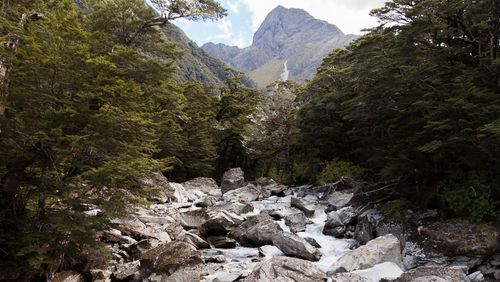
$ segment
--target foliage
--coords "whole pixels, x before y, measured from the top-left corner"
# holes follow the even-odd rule
[[[375,28],[343,50],[336,50],[325,59],[315,78],[309,82],[299,96],[303,104],[298,114],[299,135],[294,150],[294,158],[301,166],[313,168],[307,177],[311,180],[320,170],[320,163],[336,158],[351,162],[368,169],[372,176],[387,179],[402,179],[406,184],[399,187],[414,187],[399,191],[404,195],[418,198],[438,191],[437,184],[450,170],[459,169],[467,173],[475,173],[483,175],[493,183],[500,181],[498,171],[500,156],[500,137],[497,130],[500,113],[500,68],[497,62],[500,54],[497,20],[500,6],[496,1],[470,1],[394,0],[386,3],[383,8],[372,11],[373,15],[381,19],[383,25]],[[491,189],[492,197],[497,198],[500,192],[497,188]]]
[[[443,180],[439,182],[438,189],[443,192],[441,193],[442,200],[455,214],[462,215],[467,215],[477,221],[493,218],[495,217],[495,206],[499,203],[492,196],[492,186],[498,184],[494,183],[489,183],[489,179],[474,172],[465,173],[459,169],[451,173]]]
[[[319,175],[321,180],[329,183],[334,182],[338,180],[343,177],[346,177],[356,179],[362,179],[363,173],[363,169],[360,167],[350,162],[347,162],[335,159],[327,163]]]

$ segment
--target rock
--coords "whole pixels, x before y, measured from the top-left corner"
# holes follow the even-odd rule
[[[140,259],[141,267],[141,272],[148,274],[153,273],[153,272],[170,274],[179,268],[185,266],[189,266],[203,263],[200,252],[198,252],[194,246],[188,243],[177,241],[163,244],[143,254]]]
[[[273,240],[276,236],[282,232],[281,228],[269,215],[265,214],[261,214],[249,218],[229,234],[238,241],[241,245],[246,246],[260,246],[269,245],[273,244]]]
[[[242,187],[244,184],[244,174],[241,168],[232,168],[224,173],[222,177],[221,184],[221,189],[223,194],[224,194],[229,191],[232,190]]]
[[[287,186],[276,183],[273,179],[261,177],[254,182],[254,185],[257,186],[259,190],[264,198],[268,198],[273,195],[278,195],[282,193],[283,191],[287,189]]]
[[[231,282],[236,281],[241,277],[241,273],[222,272],[218,272],[220,273],[217,273],[212,281],[213,282]]]
[[[195,191],[199,191],[209,196],[212,196],[217,198],[222,196],[222,192],[220,188],[218,186],[215,180],[214,180],[210,178],[203,177],[199,177],[182,183],[182,185],[186,190],[190,191],[195,190]]]
[[[301,232],[306,230],[306,226],[309,221],[307,217],[301,212],[300,213],[292,214],[285,217],[285,221],[286,225],[290,227],[291,232],[296,233]]]
[[[299,213],[302,213],[302,211],[296,208],[290,207],[285,207],[283,208],[274,210],[268,214],[276,220],[279,220],[286,217],[287,216]]]
[[[375,239],[360,247],[345,254],[330,267],[331,273],[344,272],[350,272],[355,270],[366,269],[384,262],[392,262],[399,266],[402,266],[402,257],[400,243],[396,237],[390,234],[383,236]]]
[[[90,273],[92,277],[92,282],[111,282],[111,278],[112,272],[108,270],[95,269],[91,269],[90,272]]]
[[[199,229],[209,218],[209,216],[206,211],[202,209],[198,209],[196,210],[190,210],[182,212],[179,215],[179,220],[181,224],[186,230],[195,229]]]
[[[160,244],[160,241],[156,239],[145,239],[136,243],[128,245],[124,245],[124,250],[134,258],[138,259],[143,254],[149,250],[156,247]]]
[[[102,236],[105,241],[113,243],[132,244],[137,243],[137,241],[131,237],[122,235],[121,231],[120,231],[116,229],[109,229],[111,230],[106,230],[103,232],[103,236]]]
[[[327,201],[329,205],[330,205],[336,210],[340,209],[348,205],[349,201],[350,202],[354,195],[353,193],[346,193],[334,191],[332,194],[328,196]]]
[[[368,282],[366,279],[356,274],[352,273],[336,273],[330,276],[329,276],[332,280],[330,281],[335,282]]]
[[[352,223],[356,217],[356,212],[354,208],[350,206],[349,207],[345,207],[337,211],[336,212],[342,224],[346,226]]]
[[[226,192],[223,196],[224,201],[229,202],[236,202],[249,203],[253,201],[257,200],[260,195],[260,191],[254,185],[250,184],[249,184],[244,187],[236,189]]]
[[[113,278],[120,281],[125,280],[139,273],[140,264],[138,260],[133,262],[127,263],[123,265],[118,265],[117,270],[112,273]]]
[[[332,211],[327,214],[327,220],[324,227],[322,231],[323,234],[332,236],[337,237],[341,237],[346,233],[347,229],[342,222],[337,212],[336,211]]]
[[[500,280],[500,270],[497,270],[496,272],[495,270],[494,277],[496,280]]]
[[[209,236],[208,241],[213,247],[218,248],[227,249],[234,248],[237,246],[237,242],[233,239],[226,237],[221,236],[217,236],[215,237],[210,237]]]
[[[314,216],[316,209],[317,211],[317,206],[313,201],[309,201],[299,198],[292,197],[291,200],[291,206],[296,208],[302,211],[307,217],[311,217]]]
[[[174,191],[173,200],[178,203],[191,203],[202,198],[203,198],[204,194],[202,192],[194,190],[186,190],[182,184],[178,183],[169,183],[169,185]]]
[[[206,241],[197,235],[189,231],[183,231],[183,233],[177,238],[179,241],[183,241],[189,243],[193,245],[198,249],[210,248],[210,244]]]
[[[56,273],[52,279],[51,282],[85,282],[85,280],[83,276],[79,273],[74,271],[64,271],[62,272]]]
[[[154,202],[160,203],[164,203],[169,201],[173,199],[174,195],[174,190],[169,184],[168,179],[160,172],[155,172],[149,177],[140,179],[139,181],[144,187],[144,191],[151,191],[150,195],[148,195],[148,199]]]
[[[364,245],[369,241],[375,238],[375,225],[384,218],[378,211],[373,209],[369,209],[364,212],[358,216],[354,234],[354,239],[356,239],[360,244]]]
[[[203,223],[200,229],[200,233],[206,237],[211,236],[225,236],[231,231],[233,227],[240,225],[245,219],[238,215],[222,209],[218,208],[207,210],[209,218],[205,223]]]
[[[317,261],[321,258],[321,254],[319,250],[314,247],[302,238],[292,233],[288,232],[284,232],[279,234],[273,238],[273,245],[282,251],[286,255],[304,259],[312,261]]]
[[[477,271],[468,275],[467,276],[468,279],[472,282],[477,282],[484,281],[484,275],[480,272],[482,271]]]
[[[463,270],[459,268],[451,268],[439,266],[430,266],[428,267],[420,267],[409,271],[404,273],[398,278],[392,281],[395,282],[424,282],[428,281],[443,282],[468,282],[470,281],[466,276]]]
[[[254,206],[248,203],[232,202],[227,202],[220,206],[220,208],[221,208],[232,213],[240,215],[252,212],[254,211]]]
[[[243,280],[245,282],[298,282],[296,281],[305,282],[311,282],[326,281],[326,274],[311,262],[295,258],[285,257],[275,257],[262,263],[256,267],[248,277]]]
[[[281,250],[274,246],[269,245],[265,245],[258,248],[259,252],[259,256],[260,255],[264,257],[270,257],[270,258],[278,256],[283,256],[284,254]]]
[[[321,248],[321,245],[313,238],[307,237],[303,239],[306,241],[314,247],[319,248]]]
[[[399,278],[403,273],[403,272],[399,266],[391,262],[383,262],[385,263],[378,264],[370,268],[366,269],[353,271],[352,273],[358,275],[363,278],[368,282],[378,282],[384,279],[390,280]]]
[[[497,233],[494,227],[483,225],[478,225],[462,220],[450,220],[442,222],[438,222],[421,228],[421,234],[422,244],[426,250],[441,253],[450,257],[458,256],[462,256],[485,258],[493,254],[497,244]]]

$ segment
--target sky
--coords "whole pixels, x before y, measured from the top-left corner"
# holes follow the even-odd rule
[[[362,29],[376,26],[378,24],[376,18],[369,16],[369,12],[373,9],[383,6],[385,0],[219,0],[220,4],[228,11],[228,16],[219,21],[195,22],[184,20],[178,20],[173,22],[178,26],[193,40],[200,46],[207,42],[222,43],[233,46],[244,47],[251,46],[253,35],[270,11],[279,5],[289,8],[300,8],[305,10],[314,17],[336,25],[346,34],[362,34]]]

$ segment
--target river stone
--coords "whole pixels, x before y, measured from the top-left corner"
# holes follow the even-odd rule
[[[341,237],[346,231],[347,230],[336,211],[332,211],[327,214],[327,220],[322,231],[323,234],[332,236],[337,237]]]
[[[224,173],[222,177],[221,184],[221,189],[223,194],[231,190],[237,189],[243,186],[244,184],[244,174],[241,168],[232,168]]]
[[[327,200],[328,204],[332,206],[333,208],[337,210],[342,208],[346,206],[350,202],[354,195],[353,193],[346,193],[334,191],[331,195],[328,196]]]
[[[177,240],[182,241],[189,243],[193,245],[198,249],[210,248],[210,247],[209,243],[202,238],[196,234],[192,232],[183,230],[179,237],[178,236]]]
[[[236,202],[249,203],[258,199],[260,195],[260,191],[253,184],[249,184],[244,187],[236,189],[226,192],[223,196],[224,201],[229,202]]]
[[[203,177],[199,177],[182,183],[183,187],[187,190],[190,191],[194,190],[202,192],[207,195],[209,196],[218,197],[222,196],[222,192],[220,188],[218,186],[215,180],[214,180],[210,178]]]
[[[200,232],[201,234],[207,237],[212,236],[225,236],[235,227],[242,223],[245,219],[238,215],[222,209],[216,208],[207,210],[207,213],[210,219],[201,225]]]
[[[258,246],[271,245],[275,237],[282,232],[281,227],[267,214],[263,213],[256,216],[250,217],[244,222],[239,226],[232,231],[230,235],[238,241],[241,245],[246,246]]]
[[[140,269],[140,265],[139,261],[133,261],[135,262],[131,262],[121,265],[117,266],[116,272],[115,270],[112,274],[112,275],[115,280],[120,280],[118,281],[125,280],[133,276],[136,274],[138,274]]]
[[[392,282],[425,282],[429,281],[442,282],[468,282],[470,281],[466,276],[465,272],[459,268],[453,268],[438,266],[430,266],[426,267],[421,267],[414,269],[408,271],[404,273],[398,278]]]
[[[327,278],[324,272],[319,269],[316,265],[311,262],[295,258],[285,257],[275,257],[258,265],[247,278],[242,281],[247,282],[298,282],[296,281],[305,282],[311,282],[326,281]]]
[[[331,279],[331,282],[368,282],[368,280],[356,274],[352,273],[336,273],[328,277]]]
[[[140,256],[149,250],[156,247],[160,244],[160,241],[156,239],[145,239],[136,243],[128,245],[123,245],[125,251],[133,257],[138,259]]]
[[[80,273],[73,271],[65,271],[57,273],[56,273],[52,279],[51,282],[85,282],[84,278]]]
[[[344,225],[348,225],[352,223],[356,217],[356,213],[355,209],[351,206],[347,207],[345,207],[337,211],[336,212],[343,226]]]
[[[306,241],[306,240],[292,233],[288,232],[284,232],[279,234],[273,238],[273,245],[282,251],[286,255],[308,260],[313,261],[318,261],[321,257],[321,252]]]
[[[392,262],[399,266],[402,266],[402,256],[400,242],[394,235],[389,234],[378,238],[377,238],[360,247],[345,254],[330,267],[331,273],[344,272],[351,272],[355,270],[366,269],[384,262]]]
[[[296,208],[292,207],[285,207],[278,209],[274,210],[269,213],[270,216],[277,220],[279,220],[286,217],[287,216],[299,213],[302,213],[302,211]]]
[[[195,265],[203,263],[203,260],[199,251],[192,245],[188,243],[179,241],[174,241],[172,242],[163,244],[143,254],[140,259],[141,267],[141,271],[147,274],[154,273],[152,272],[171,274],[179,268],[181,267]]]
[[[278,184],[277,182],[270,178],[261,177],[254,182],[255,186],[257,186],[261,193],[264,198],[268,198],[272,196],[273,195],[278,195],[288,188],[286,187],[288,186]]]
[[[307,217],[311,217],[314,216],[317,206],[314,201],[309,201],[304,199],[292,197],[291,200],[291,206],[296,208],[302,211]]]
[[[214,247],[216,248],[227,249],[235,248],[237,246],[237,242],[233,239],[227,237],[221,236],[213,236],[215,237],[210,237],[207,239],[210,244]]]
[[[291,232],[296,233],[301,232],[306,230],[306,226],[309,221],[309,220],[301,211],[300,213],[290,214],[292,215],[287,215],[285,218],[285,224],[290,227]]]
[[[258,248],[259,254],[260,255],[264,257],[269,257],[282,256],[284,255],[282,251],[275,246],[267,245],[266,245]]]
[[[209,219],[209,215],[204,211],[206,210],[199,209],[197,210],[190,210],[182,212],[179,214],[180,220],[179,220],[182,226],[187,230],[194,229],[198,229]]]
[[[254,211],[254,209],[253,205],[249,203],[231,202],[227,202],[220,206],[219,207],[232,213],[240,215],[252,212]]]
[[[381,279],[392,280],[398,278],[403,274],[403,272],[400,267],[392,262],[383,262],[385,263],[378,264],[370,268],[361,270],[358,270],[351,272],[362,277],[368,282],[377,282],[383,280]]]
[[[321,248],[321,245],[313,238],[307,237],[303,239],[305,240],[314,247],[319,248]]]

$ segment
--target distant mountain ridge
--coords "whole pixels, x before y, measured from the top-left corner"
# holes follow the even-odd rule
[[[229,46],[222,44],[207,43],[201,47],[210,55],[223,61],[236,68],[248,73],[250,77],[262,87],[266,86],[274,81],[284,78],[301,82],[314,76],[316,69],[322,61],[333,49],[343,47],[355,39],[357,35],[346,35],[336,26],[325,21],[319,20],[313,17],[304,10],[292,8],[288,9],[282,6],[278,6],[268,14],[266,18],[254,35],[252,45],[242,49],[235,46]]]

